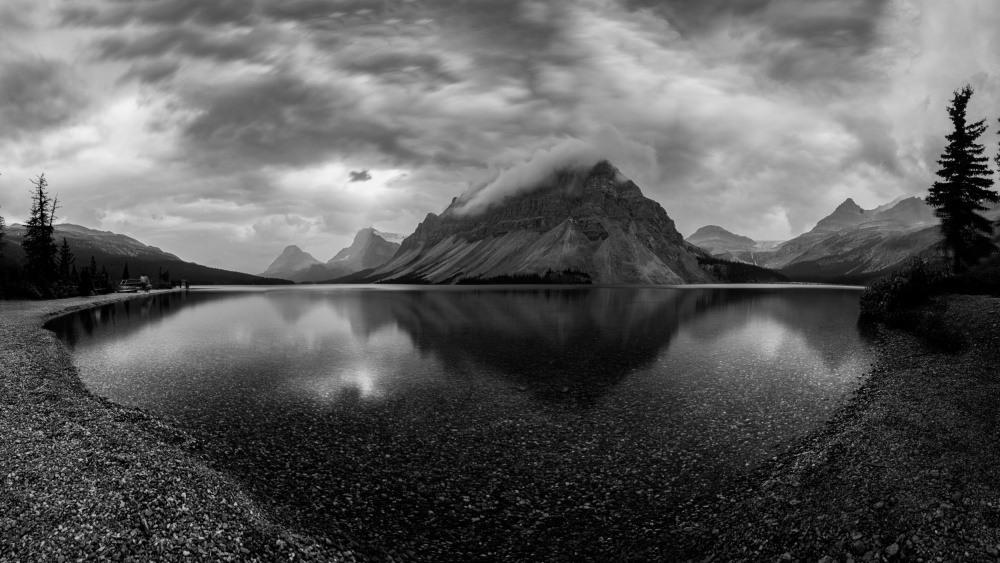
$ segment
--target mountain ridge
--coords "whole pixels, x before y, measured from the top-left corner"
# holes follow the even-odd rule
[[[263,276],[282,277],[282,274],[288,271],[295,271],[322,263],[307,252],[303,251],[296,245],[288,245],[283,250],[281,254],[259,275]]]
[[[876,276],[901,265],[908,257],[930,253],[939,240],[933,210],[921,197],[900,197],[870,210],[864,209],[849,197],[809,230],[772,248],[760,248],[755,240],[754,246],[732,244],[728,247],[713,240],[700,239],[700,244],[714,256],[747,262],[777,270],[795,279],[830,279],[850,277],[860,279]]]
[[[202,285],[233,284],[238,285],[255,284],[277,284],[288,283],[283,280],[266,278],[245,273],[221,269],[185,261],[173,254],[143,243],[131,237],[109,231],[102,231],[68,223],[54,225],[55,240],[60,244],[65,237],[75,257],[77,269],[88,265],[92,256],[99,267],[104,266],[114,279],[122,272],[127,262],[131,275],[147,275],[154,279],[159,271],[169,272],[172,279],[187,279],[191,284]],[[25,227],[19,223],[7,226],[5,239],[4,260],[16,264],[23,260],[24,254],[21,244],[25,233]]]
[[[635,183],[627,179],[609,162],[601,161],[588,170],[557,170],[550,179],[535,188],[500,200],[472,215],[461,212],[464,198],[457,198],[439,215],[430,212],[410,236],[405,239],[393,259],[373,271],[369,279],[382,282],[403,279],[422,279],[432,283],[454,283],[461,279],[485,279],[502,276],[535,275],[564,271],[585,272],[593,283],[675,283],[710,282],[712,278],[699,267],[696,257],[704,252],[685,242],[660,204],[645,197]]]
[[[264,272],[269,275],[300,283],[313,283],[346,276],[360,271],[377,267],[389,260],[400,246],[399,242],[406,238],[402,235],[380,231],[367,226],[356,233],[351,245],[342,249],[326,262],[322,262],[294,245],[288,245]]]

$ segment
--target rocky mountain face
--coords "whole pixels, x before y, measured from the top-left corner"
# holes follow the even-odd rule
[[[366,228],[357,233],[351,246],[343,249],[326,263],[328,267],[346,270],[350,273],[380,266],[393,257],[405,237],[394,233],[383,233],[372,228]]]
[[[662,206],[644,196],[638,186],[605,161],[588,170],[559,172],[544,185],[501,201],[475,214],[462,214],[462,200],[456,198],[441,215],[429,214],[412,235],[406,238],[393,258],[372,273],[369,280],[422,280],[433,283],[452,283],[464,279],[482,279],[514,275],[543,275],[547,272],[576,271],[594,283],[611,284],[621,283],[672,284],[710,282],[710,277],[698,266],[697,257],[705,252],[685,242]]]
[[[918,197],[901,198],[870,210],[865,210],[849,198],[808,232],[770,248],[755,242],[755,252],[743,242],[743,249],[734,239],[702,236],[698,244],[716,256],[743,261],[778,270],[794,279],[825,279],[852,278],[862,280],[898,266],[910,257],[929,252],[939,239],[937,224],[932,208]]]
[[[757,255],[772,250],[784,241],[756,241],[748,237],[732,233],[718,226],[710,225],[701,228],[684,240],[705,250],[715,257],[727,260],[743,262],[758,265]]]
[[[124,235],[106,231],[100,231],[73,224],[58,224],[54,226],[56,242],[61,245],[64,237],[75,255],[77,270],[89,264],[92,256],[99,267],[104,266],[113,277],[120,276],[127,262],[131,276],[146,275],[154,278],[160,270],[169,272],[172,279],[186,279],[193,284],[261,284],[275,281],[244,273],[219,269],[184,261],[177,256]],[[25,232],[25,226],[18,224],[8,226],[4,250],[5,259],[13,263],[20,263],[24,255],[21,245]]]
[[[872,210],[864,210],[851,199],[846,200],[830,215],[819,221],[812,230],[786,242],[764,259],[768,267],[783,270],[791,267],[790,273],[801,275],[806,273],[825,276],[859,276],[873,274],[897,266],[910,257],[925,251],[936,242],[937,221],[931,208],[918,198],[912,197]],[[928,231],[919,235],[915,235],[919,231]]]
[[[286,274],[309,268],[310,266],[323,264],[308,253],[303,251],[298,247],[294,245],[288,245],[282,252],[269,266],[269,267],[259,275],[267,277],[284,277]]]
[[[361,271],[378,267],[388,261],[397,251],[404,236],[393,233],[385,233],[369,227],[361,230],[357,233],[351,245],[341,250],[332,258],[324,263],[293,245],[286,248],[262,275],[266,275],[299,282],[313,282],[328,281]]]

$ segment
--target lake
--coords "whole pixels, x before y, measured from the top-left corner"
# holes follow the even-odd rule
[[[169,418],[203,440],[208,463],[236,478],[280,520],[376,559],[410,552],[419,560],[608,560],[669,549],[677,512],[821,425],[858,385],[873,359],[873,348],[857,326],[859,289],[788,285],[747,287],[509,287],[335,286],[200,289],[138,298],[61,317],[47,325],[69,346],[86,386],[98,395]]]

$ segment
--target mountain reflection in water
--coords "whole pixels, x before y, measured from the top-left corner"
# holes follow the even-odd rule
[[[590,405],[630,374],[655,363],[681,328],[685,326],[692,344],[709,355],[737,330],[752,340],[750,354],[758,357],[776,346],[781,335],[793,334],[832,371],[842,359],[841,347],[833,345],[823,326],[852,321],[857,294],[834,289],[741,289],[583,288],[579,289],[483,289],[411,291],[308,291],[175,293],[146,297],[88,310],[53,321],[50,325],[70,346],[110,356],[110,367],[132,372],[128,386],[149,391],[163,384],[186,395],[175,380],[165,380],[141,364],[170,366],[170,378],[188,379],[193,391],[219,383],[219,370],[239,375],[241,385],[278,390],[288,384],[322,381],[317,390],[327,397],[340,391],[373,398],[406,391],[425,370],[405,371],[374,357],[394,347],[393,355],[412,347],[418,357],[438,360],[433,379],[461,380],[484,370],[549,402]],[[200,366],[197,378],[184,378],[185,363],[164,355],[177,352]],[[690,323],[711,311],[726,322]],[[156,406],[118,396],[127,403],[158,410]],[[209,364],[217,374],[209,380],[201,376]],[[158,332],[155,327],[177,315],[182,316]]]
[[[870,362],[870,348],[856,327],[858,290],[814,288],[474,288],[300,287],[274,290],[171,293],[110,305],[57,319],[49,325],[71,349],[87,387],[118,402],[170,416],[204,439],[208,458],[287,519],[319,535],[336,529],[356,540],[359,551],[379,560],[390,550],[410,549],[448,561],[447,553],[502,553],[519,560],[548,560],[575,552],[592,554],[593,560],[614,560],[617,550],[600,537],[626,538],[647,545],[671,541],[664,531],[679,506],[719,485],[822,422],[854,387]]]

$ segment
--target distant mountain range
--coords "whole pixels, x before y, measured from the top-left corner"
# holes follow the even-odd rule
[[[699,266],[698,257],[708,254],[684,240],[660,204],[645,197],[638,186],[606,160],[587,170],[556,170],[549,179],[527,191],[511,196],[477,212],[464,212],[465,200],[456,197],[441,215],[430,214],[402,244],[392,259],[367,274],[364,281],[398,281],[440,283],[453,283],[471,280],[507,279],[513,276],[570,278],[602,284],[675,284],[712,282],[711,276]]]
[[[172,279],[186,279],[192,284],[255,284],[288,283],[283,280],[268,279],[244,273],[219,269],[184,261],[175,255],[155,247],[146,245],[131,237],[106,231],[100,231],[72,224],[58,224],[54,226],[56,240],[59,245],[65,237],[75,257],[77,270],[88,266],[92,256],[99,267],[105,267],[113,279],[117,280],[127,262],[131,276],[147,275],[152,279],[161,271],[169,271]],[[24,257],[22,243],[26,228],[20,224],[12,224],[7,229],[6,244],[3,251],[4,259],[13,263],[20,263]]]
[[[704,226],[684,240],[663,208],[606,160],[588,170],[558,170],[539,185],[471,213],[464,210],[464,198],[457,198],[439,215],[430,213],[410,237],[367,228],[358,231],[352,243],[324,263],[294,245],[289,246],[258,276],[185,262],[177,256],[124,235],[68,224],[55,225],[56,241],[66,238],[76,257],[78,270],[88,264],[91,256],[117,278],[127,262],[132,275],[169,271],[173,279],[187,279],[194,284],[243,284],[336,282],[475,283],[522,281],[585,282],[604,284],[678,284],[726,281],[781,281],[784,275],[793,280],[862,283],[896,269],[910,257],[937,255],[941,236],[932,208],[918,197],[899,198],[873,209],[863,209],[849,198],[807,232],[787,241],[756,241],[716,225]],[[24,225],[9,225],[4,260],[16,263],[23,259]],[[999,204],[983,214],[992,221],[1000,218]]]
[[[918,197],[901,197],[872,209],[864,209],[849,197],[807,232],[787,241],[756,241],[716,225],[704,226],[684,240],[665,211],[658,203],[644,196],[640,188],[606,160],[588,169],[553,170],[548,178],[472,211],[468,206],[477,194],[459,196],[439,215],[430,212],[410,236],[390,235],[370,228],[359,231],[353,243],[325,263],[291,245],[261,274],[301,282],[362,283],[525,283],[680,284],[728,281],[768,282],[784,280],[863,283],[899,268],[909,257],[937,255],[940,251],[938,222],[931,207]],[[994,220],[1000,217],[1000,205],[984,214]]]
[[[357,233],[351,246],[341,250],[332,258],[325,263],[318,260],[295,245],[288,246],[283,251],[260,276],[281,278],[297,282],[316,282],[337,279],[364,270],[368,270],[381,266],[391,259],[406,236],[393,233],[386,233],[370,228],[364,228]]]
[[[937,220],[931,207],[918,197],[900,198],[871,210],[865,210],[849,198],[807,232],[785,242],[758,242],[716,226],[702,227],[686,240],[701,247],[716,257],[753,264],[776,270],[793,279],[803,280],[864,282],[897,268],[910,257],[935,254],[940,237]],[[986,214],[995,217],[1000,211],[992,210]]]
[[[773,249],[785,241],[755,241],[747,237],[734,234],[719,226],[709,225],[699,229],[684,240],[707,251],[717,257],[755,264],[754,254],[768,251]]]

